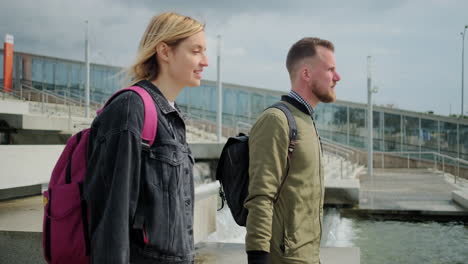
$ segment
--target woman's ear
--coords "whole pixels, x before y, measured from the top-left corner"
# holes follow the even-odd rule
[[[168,62],[169,58],[169,52],[170,48],[166,43],[162,42],[156,46],[156,51],[157,57],[160,62]]]

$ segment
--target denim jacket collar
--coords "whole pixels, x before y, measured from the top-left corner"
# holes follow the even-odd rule
[[[143,87],[150,91],[157,105],[163,114],[167,115],[168,114],[173,112],[177,112],[182,119],[185,119],[185,117],[180,110],[180,109],[177,105],[177,103],[174,104],[175,108],[174,108],[170,105],[168,101],[159,89],[158,87],[157,87],[151,82],[147,80],[143,80],[139,82],[136,85]]]

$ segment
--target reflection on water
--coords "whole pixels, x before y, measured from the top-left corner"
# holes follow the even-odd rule
[[[359,247],[361,252],[361,264],[410,263],[439,264],[445,263],[449,264],[468,264],[468,225],[455,222],[448,223],[426,222],[377,221],[342,217],[337,209],[328,207],[325,211],[321,247]],[[217,214],[217,231],[208,238],[208,242],[219,242],[244,243],[245,228],[237,226],[226,207]]]

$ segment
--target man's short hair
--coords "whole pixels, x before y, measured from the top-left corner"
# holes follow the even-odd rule
[[[316,54],[316,47],[321,46],[330,50],[334,53],[334,47],[333,43],[327,40],[322,39],[314,37],[307,37],[300,40],[293,44],[288,53],[286,61],[286,66],[290,76],[292,77],[296,64],[305,58],[314,57]]]

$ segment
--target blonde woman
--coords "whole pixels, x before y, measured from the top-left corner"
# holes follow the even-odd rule
[[[125,92],[117,96],[94,121],[91,130],[88,152],[88,175],[86,179],[84,189],[90,215],[90,250],[92,263],[194,263],[193,222],[194,198],[194,187],[192,170],[194,161],[187,143],[184,118],[174,101],[183,88],[199,86],[204,68],[208,66],[204,28],[202,24],[192,18],[173,13],[164,13],[152,18],[141,40],[135,62],[128,72],[133,84],[142,87],[151,94],[156,105],[158,117],[157,133],[154,144],[147,149],[142,144],[141,134],[144,115],[144,107],[142,99],[135,92]]]

